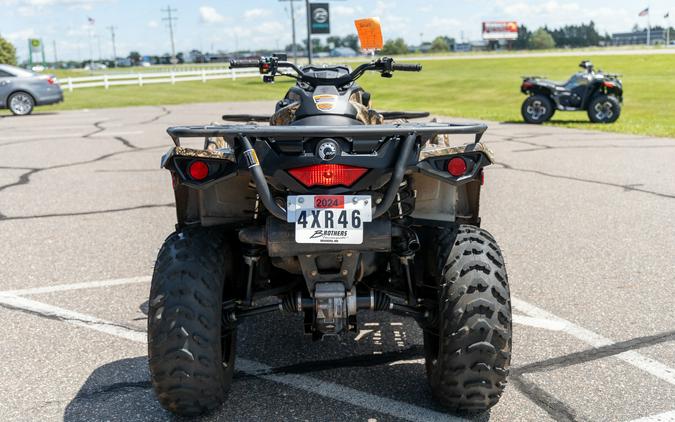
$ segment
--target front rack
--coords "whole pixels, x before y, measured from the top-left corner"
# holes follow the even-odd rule
[[[180,138],[189,137],[223,137],[227,139],[245,137],[257,138],[288,139],[326,137],[376,137],[405,136],[414,134],[421,138],[423,143],[439,135],[450,134],[475,134],[475,143],[479,142],[483,134],[487,129],[487,125],[480,123],[461,124],[443,123],[402,123],[400,124],[378,125],[328,126],[267,126],[245,125],[216,125],[194,126],[178,126],[167,128],[168,132],[176,146],[180,146]]]

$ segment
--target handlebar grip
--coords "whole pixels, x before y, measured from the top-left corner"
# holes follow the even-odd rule
[[[260,64],[259,60],[249,59],[237,60],[234,59],[230,60],[230,68],[244,68],[253,67],[258,68]]]
[[[402,64],[394,63],[392,66],[392,70],[397,71],[403,71],[418,72],[422,70],[422,65],[418,64]]]

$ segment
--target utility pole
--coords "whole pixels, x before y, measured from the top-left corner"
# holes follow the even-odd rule
[[[292,49],[294,61],[297,65],[297,57],[296,34],[295,25],[294,2],[297,1],[301,1],[299,0],[278,0],[281,1],[288,1],[290,4],[290,12],[292,31]]]
[[[54,64],[56,67],[56,64],[58,61],[57,53],[56,42],[57,41],[53,40],[53,44],[54,60]]]
[[[172,9],[168,4],[166,9],[161,9],[162,12],[168,15],[161,20],[168,22],[169,33],[170,31],[171,51],[172,55],[171,60],[174,65],[177,61],[176,59],[175,48],[173,28],[173,22],[177,20],[178,17],[172,16],[172,12],[177,12],[177,9]]]
[[[107,29],[109,29],[111,33],[111,37],[113,54],[113,67],[116,67],[116,57],[117,59],[116,50],[115,35],[115,31],[116,27],[111,25],[112,26],[107,27]]]

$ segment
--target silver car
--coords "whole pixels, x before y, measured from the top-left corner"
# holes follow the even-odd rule
[[[0,108],[8,108],[15,115],[29,115],[33,110],[34,106],[53,104],[63,101],[63,93],[55,77],[47,75],[38,74],[15,66],[0,64]]]

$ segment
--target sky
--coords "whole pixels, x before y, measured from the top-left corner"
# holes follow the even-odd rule
[[[115,26],[117,56],[125,56],[131,51],[160,55],[171,51],[169,33],[161,9],[176,8],[175,37],[176,51],[188,51],[195,48],[204,51],[268,48],[282,49],[291,42],[290,4],[288,0],[223,0],[219,1],[197,0],[0,0],[0,34],[16,45],[20,61],[27,58],[27,38],[36,36],[44,41],[47,60],[54,60],[54,41],[58,59],[86,60],[91,56],[96,59],[113,57],[110,26]],[[665,25],[664,14],[669,11],[674,25],[675,0],[546,0],[542,1],[524,0],[428,0],[424,1],[382,0],[332,0],[331,5],[331,34],[343,36],[354,32],[353,19],[376,16],[381,19],[385,39],[402,37],[410,44],[419,44],[421,40],[428,41],[439,35],[447,35],[456,39],[479,40],[482,20],[515,20],[533,29],[545,25],[552,27],[594,21],[601,33],[628,31],[636,24],[646,26],[648,19],[637,14],[649,4],[651,25]],[[298,43],[306,37],[305,1],[296,1],[294,5]],[[94,24],[90,26],[88,18],[93,18]]]

